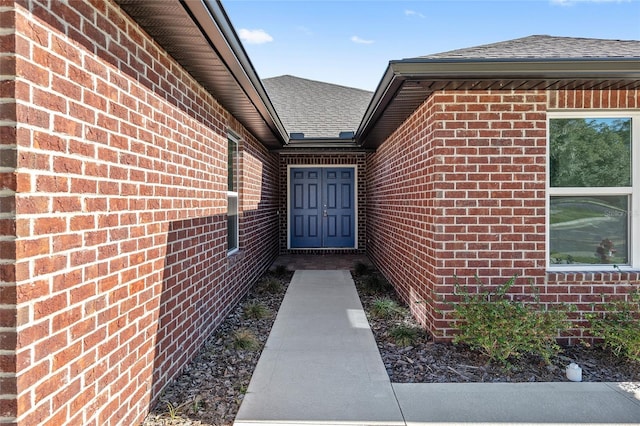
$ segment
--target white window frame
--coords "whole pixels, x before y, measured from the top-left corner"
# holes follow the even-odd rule
[[[235,229],[236,233],[235,237],[236,247],[230,247],[228,224],[227,227],[227,254],[231,255],[238,252],[240,247],[239,234],[239,214],[240,210],[239,195],[239,176],[240,172],[239,151],[240,138],[236,135],[229,132],[227,135],[227,146],[231,143],[234,145],[235,149],[234,155],[235,167],[232,169],[236,171],[233,176],[235,191],[229,191],[227,180],[227,220],[230,212],[229,208],[231,204],[228,200],[235,198],[236,212],[235,211],[236,224]],[[227,168],[230,160],[227,157]],[[227,156],[229,156],[229,149],[227,148]]]
[[[600,271],[613,269],[613,265],[599,264],[589,265],[577,264],[550,264],[550,202],[552,197],[559,196],[571,196],[590,195],[595,196],[618,195],[626,195],[630,197],[628,217],[628,240],[629,260],[628,265],[617,265],[622,271],[640,269],[640,167],[635,166],[640,164],[640,110],[617,109],[615,110],[575,110],[549,111],[547,115],[547,169],[550,163],[549,157],[551,152],[550,141],[550,123],[551,119],[574,118],[631,118],[632,122],[631,129],[631,165],[632,183],[631,187],[601,187],[587,188],[565,187],[550,187],[550,170],[548,169],[546,175],[546,258],[547,270],[554,271]]]

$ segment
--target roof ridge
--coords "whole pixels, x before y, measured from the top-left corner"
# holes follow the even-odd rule
[[[300,77],[288,74],[283,74],[285,75],[271,77],[262,79],[262,81],[274,80],[284,78],[290,78],[304,81],[315,84],[321,84],[328,85],[341,88],[369,93],[374,93],[371,91],[367,90],[335,83],[328,82],[324,81],[309,79],[311,78]]]

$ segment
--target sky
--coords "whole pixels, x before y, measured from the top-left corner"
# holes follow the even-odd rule
[[[640,40],[640,0],[423,0],[419,1],[383,0],[222,0],[222,4],[235,28],[254,67],[261,78],[289,75],[373,91],[381,80],[389,61],[420,56],[534,35],[543,35],[629,40]]]

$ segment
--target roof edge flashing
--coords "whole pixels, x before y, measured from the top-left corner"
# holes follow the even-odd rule
[[[402,85],[405,79],[393,66],[393,61],[390,61],[388,66],[379,83],[364,114],[360,124],[355,134],[355,139],[361,146],[363,141],[366,137],[366,134],[370,128],[370,123],[376,121]]]
[[[369,137],[373,129],[394,100],[406,82],[425,80],[424,81],[493,80],[498,81],[503,79],[543,81],[548,80],[623,80],[640,81],[640,58],[633,57],[617,58],[556,58],[474,59],[455,58],[451,59],[415,58],[390,61],[386,71],[377,88],[367,109],[356,134],[356,142],[363,147],[371,145]],[[425,96],[429,96],[429,91],[425,89]]]
[[[347,144],[354,143],[355,139],[353,138],[326,137],[306,137],[308,138],[292,139],[289,140],[289,145],[303,145],[313,143],[332,143]]]
[[[429,78],[438,77],[450,79],[477,77],[502,77],[506,76],[540,78],[547,78],[551,76],[557,76],[561,78],[607,77],[640,78],[640,58],[617,58],[552,59],[481,59],[434,59],[414,58],[396,61],[391,61],[389,66],[395,74],[410,78]]]
[[[180,0],[184,8],[189,11],[198,24],[203,33],[209,40],[212,46],[218,53],[222,61],[233,75],[242,89],[262,116],[265,122],[282,144],[286,144],[288,140],[288,135],[260,79],[234,29],[229,18],[219,0]]]

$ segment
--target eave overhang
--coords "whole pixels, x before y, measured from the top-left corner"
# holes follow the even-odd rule
[[[433,92],[445,90],[599,90],[640,89],[640,58],[530,59],[445,59],[413,58],[396,61],[391,61],[366,111],[362,121],[356,133],[356,139],[361,146],[371,149],[377,149]]]
[[[326,148],[337,149],[360,149],[360,146],[355,141],[355,139],[323,138],[305,138],[303,139],[291,139],[283,151],[292,151],[298,149],[311,149],[309,148],[318,149]]]
[[[288,135],[276,112],[225,11],[218,0],[116,0],[123,10],[128,14],[164,49],[208,91],[226,109],[261,142],[269,149],[278,149],[288,142]]]

